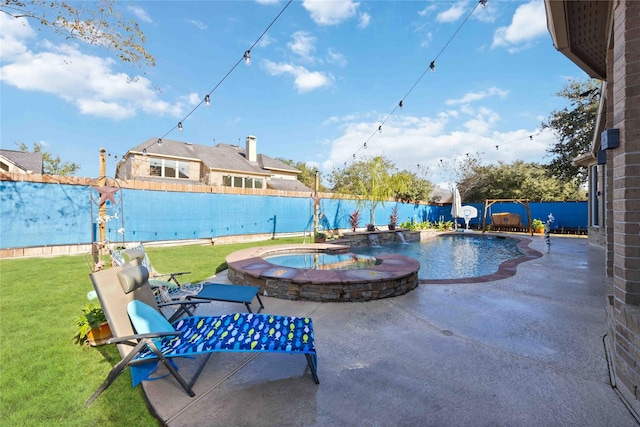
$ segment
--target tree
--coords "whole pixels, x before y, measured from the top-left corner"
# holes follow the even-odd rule
[[[301,170],[297,177],[297,179],[308,187],[315,190],[315,176],[317,172],[317,168],[310,168],[306,163],[302,162],[294,162],[293,160],[281,158],[275,158],[278,160],[296,169]],[[320,181],[318,191],[327,191],[327,188]]]
[[[580,183],[586,182],[587,176],[586,168],[573,165],[573,159],[590,150],[594,132],[600,92],[597,79],[590,79],[585,81],[570,80],[557,95],[565,98],[570,101],[570,106],[558,111],[553,111],[547,121],[542,123],[542,129],[550,128],[558,140],[556,144],[546,149],[553,159],[547,166],[550,172],[564,182],[569,182],[576,179]]]
[[[394,164],[383,156],[378,156],[357,161],[341,169],[335,169],[331,174],[328,179],[332,186],[331,191],[355,196],[360,207],[368,206],[370,210],[370,224],[375,224],[375,210],[378,205],[384,206],[385,202],[393,199],[404,202],[411,202],[415,203],[428,198],[431,193],[432,187],[431,183],[425,179],[421,178],[415,173],[404,171],[398,172]]]
[[[45,151],[42,143],[34,143],[32,152],[37,153],[41,153],[43,157],[43,174],[70,176],[74,175],[81,167],[79,164],[67,162],[62,163],[59,156],[55,156]],[[20,152],[31,152],[25,143],[18,144]]]
[[[450,160],[440,160],[440,166],[443,170],[445,176],[450,185],[450,189],[453,193],[454,189],[454,185],[458,187],[459,192],[462,199],[466,199],[467,194],[477,187],[482,185],[481,178],[476,172],[482,165],[482,161],[480,153],[467,153],[463,156],[460,156]]]
[[[15,18],[26,18],[37,22],[43,27],[51,30],[67,38],[78,40],[113,51],[123,62],[141,65],[155,66],[155,58],[145,50],[143,45],[147,40],[135,21],[126,21],[115,9],[117,2],[113,0],[102,0],[91,2],[73,2],[38,0],[21,1],[17,0],[4,0],[0,6],[0,11]]]
[[[460,188],[469,188],[466,192],[465,201],[478,203],[483,202],[487,199],[526,199],[540,201],[553,201],[580,200],[584,199],[585,194],[576,181],[565,182],[550,175],[546,168],[536,163],[527,163],[520,160],[509,164],[501,162],[496,165],[478,166],[460,183]],[[471,181],[474,185],[468,185],[466,181]]]
[[[428,200],[431,195],[433,190],[433,186],[431,182],[424,178],[422,178],[415,172],[404,170],[392,176],[393,181],[393,197],[394,199],[403,203],[412,203],[417,204],[421,201]]]

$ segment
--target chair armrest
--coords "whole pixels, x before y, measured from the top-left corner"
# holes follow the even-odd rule
[[[120,337],[114,337],[107,340],[104,344],[125,344],[134,346],[137,345],[137,342],[131,340],[141,340],[145,339],[167,337],[180,335],[180,332],[176,331],[169,331],[167,332],[148,333],[142,334],[138,334]]]
[[[190,305],[202,303],[208,303],[212,301],[210,300],[204,300],[190,299],[187,299],[183,300],[176,300],[171,302],[163,303],[157,303],[158,307],[181,305],[185,306],[186,305]]]

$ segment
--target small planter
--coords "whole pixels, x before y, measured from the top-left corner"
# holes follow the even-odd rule
[[[89,331],[87,335],[87,340],[91,346],[96,346],[103,345],[108,339],[112,337],[112,333],[109,326],[108,322],[103,322],[105,323],[100,324],[98,328],[94,328]]]
[[[389,225],[388,223],[388,230],[395,230],[396,228],[396,224],[394,224],[390,223]]]
[[[314,237],[314,242],[317,243],[325,243],[326,241],[326,237],[327,237],[325,233],[316,233]]]

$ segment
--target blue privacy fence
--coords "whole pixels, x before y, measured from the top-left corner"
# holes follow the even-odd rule
[[[113,241],[149,241],[177,240],[258,234],[299,233],[312,230],[314,205],[311,198],[176,192],[122,189],[122,210],[107,202],[109,216],[118,211],[118,218],[107,222],[107,238]],[[0,181],[0,249],[91,243],[96,231],[96,208],[91,209],[91,195],[89,186],[49,183]],[[531,203],[531,216],[544,220],[552,211],[556,219],[554,227],[587,228],[587,202],[554,202],[550,203]],[[320,226],[324,229],[349,229],[349,215],[357,209],[354,200],[336,199],[321,199],[320,204]],[[452,220],[449,206],[398,204],[399,222],[428,220],[432,222]],[[375,208],[375,224],[380,227],[387,226],[394,202]],[[492,205],[493,213],[504,212],[519,213],[526,223],[526,214],[521,206],[513,203]],[[478,217],[470,222],[474,228],[481,224],[484,204],[473,204],[478,210]],[[360,227],[364,227],[369,221],[369,209],[362,209]]]

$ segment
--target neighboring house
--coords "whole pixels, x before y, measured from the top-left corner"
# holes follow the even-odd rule
[[[178,182],[198,182],[206,185],[258,189],[269,189],[291,191],[310,191],[312,190],[296,179],[300,171],[280,161],[258,153],[256,136],[247,136],[245,148],[222,143],[215,146],[207,146],[166,139],[153,138],[129,150],[116,168],[116,178],[128,180],[132,179],[143,180],[170,180]]]
[[[569,1],[545,0],[548,28],[556,48],[590,76],[603,82],[596,132],[590,152],[574,161],[589,168],[589,242],[604,245],[605,253],[607,304],[607,328],[606,341],[615,377],[637,400],[640,396],[640,114],[640,1]]]
[[[0,149],[0,171],[12,173],[33,174],[43,174],[43,157],[42,153],[26,152],[21,151]]]

